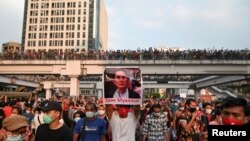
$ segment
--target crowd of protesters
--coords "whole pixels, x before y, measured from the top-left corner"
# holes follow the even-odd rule
[[[19,50],[13,52],[9,51],[9,52],[0,53],[0,60],[250,60],[250,50],[247,49],[243,50],[233,50],[225,49],[227,50],[219,49],[207,49],[201,50],[197,49],[187,50],[162,50],[150,48],[149,49],[139,50],[117,50],[103,51],[99,50],[95,51],[91,50],[87,51],[83,49],[84,50],[79,50],[69,49],[64,51],[60,50],[52,49],[47,51],[45,50],[39,50],[37,51],[33,50],[17,51]]]
[[[82,96],[76,97],[54,95],[52,98],[47,100],[39,98],[35,94],[31,94],[28,98],[9,98],[6,96],[0,96],[0,141],[50,141],[82,141],[83,137],[87,141],[134,141],[207,141],[207,131],[206,129],[208,125],[240,125],[249,124],[250,112],[249,106],[246,100],[242,98],[227,98],[220,101],[214,101],[199,99],[173,99],[171,96],[163,99],[150,99],[144,100],[141,106],[117,105],[103,105],[103,100],[98,100],[94,97],[86,97]]]

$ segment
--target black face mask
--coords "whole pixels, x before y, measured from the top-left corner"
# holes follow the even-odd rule
[[[191,108],[190,106],[189,111],[192,113],[196,111],[196,108]]]

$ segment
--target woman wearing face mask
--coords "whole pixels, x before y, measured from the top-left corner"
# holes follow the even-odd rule
[[[109,121],[106,114],[105,106],[103,105],[99,105],[98,108],[98,117],[105,120],[106,122],[106,129],[108,129],[109,123]],[[111,139],[111,137],[107,135],[106,136],[106,141],[110,141]]]
[[[28,130],[29,124],[27,118],[23,116],[19,115],[13,115],[8,117],[3,120],[3,130],[0,134],[0,140],[3,141],[31,141],[32,135],[30,130]]]
[[[73,115],[73,122],[72,120],[73,123],[71,125],[70,130],[73,132],[74,129],[76,124],[81,118],[85,118],[86,117],[84,113],[83,112],[79,110],[80,111],[75,112]]]

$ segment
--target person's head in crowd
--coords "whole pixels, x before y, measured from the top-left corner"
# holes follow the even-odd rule
[[[13,106],[11,112],[12,115],[22,115],[22,109],[21,108],[17,106]]]
[[[106,113],[105,106],[103,105],[99,105],[98,108],[98,113],[99,117],[104,117]]]
[[[27,118],[23,116],[19,115],[13,115],[8,117],[7,117],[3,120],[2,125],[2,127],[5,131],[6,129],[7,139],[5,140],[10,141],[24,141],[25,139],[26,134],[27,132],[27,128],[29,125]]]
[[[224,99],[223,98],[222,105],[222,121],[224,125],[242,125],[248,122],[248,116],[247,118],[248,111],[248,107],[247,102],[244,98],[240,98],[228,97]]]
[[[95,118],[95,114],[97,111],[96,105],[94,103],[90,103],[90,102],[86,104],[85,107],[85,111],[86,117],[87,119],[91,119]]]
[[[204,103],[202,106],[203,109],[205,114],[208,115],[210,115],[212,111],[212,105],[209,103]]]
[[[85,117],[84,113],[82,111],[78,111],[73,114],[73,118],[75,122],[79,121],[80,119]]]
[[[126,70],[119,69],[115,71],[114,79],[113,82],[117,89],[119,93],[124,93],[126,90],[128,86],[129,80],[129,78],[126,72],[124,71]]]
[[[182,102],[180,102],[179,105],[179,109],[180,111],[184,111],[185,107],[185,104]]]
[[[40,108],[43,110],[44,114],[43,119],[44,123],[49,124],[51,124],[55,122],[59,123],[59,121],[61,117],[62,110],[62,106],[57,102],[53,101],[49,101],[43,106],[45,107]]]
[[[128,117],[129,109],[130,111],[130,106],[128,105],[116,105],[117,107],[117,111],[119,115],[120,118],[127,118]]]
[[[211,121],[215,122],[217,125],[221,125],[222,124],[221,111],[222,110],[216,109],[212,111],[211,116]]]
[[[34,114],[36,115],[40,115],[42,112],[41,108],[39,107],[38,107],[34,109]]]
[[[187,99],[185,104],[185,108],[188,113],[192,113],[198,110],[196,108],[197,106],[197,104],[195,100],[193,99]]]
[[[161,114],[162,108],[161,110],[161,105],[159,104],[155,104],[152,106],[153,110],[153,114],[155,117],[159,117]]]
[[[215,104],[215,109],[223,110],[222,109],[222,102],[220,101],[216,101]]]
[[[32,105],[27,103],[26,105],[25,103],[25,113],[30,114],[32,113]]]

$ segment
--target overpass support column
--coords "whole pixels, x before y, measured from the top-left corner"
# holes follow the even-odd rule
[[[46,89],[46,99],[50,99],[52,95],[51,89],[52,83],[48,81],[45,81],[44,84],[44,89]]]
[[[103,98],[103,93],[102,89],[97,89],[98,95],[98,99]]]
[[[78,75],[72,75],[74,76],[69,76],[71,77],[70,90],[70,96],[77,96],[78,98],[79,94],[79,82],[80,84],[78,77]]]
[[[46,99],[50,99],[52,95],[52,93],[51,89],[46,89]]]

